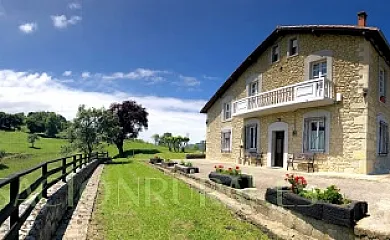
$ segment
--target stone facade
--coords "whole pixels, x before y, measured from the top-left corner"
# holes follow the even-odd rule
[[[274,64],[270,62],[271,47],[260,56],[255,63],[250,66],[214,104],[207,112],[207,121],[206,154],[207,158],[239,163],[245,153],[240,147],[243,142],[243,129],[246,122],[255,119],[259,121],[258,152],[270,154],[269,145],[268,129],[271,124],[280,121],[288,124],[288,132],[284,134],[288,139],[288,153],[303,152],[303,128],[304,114],[327,111],[330,115],[329,124],[329,147],[324,153],[316,154],[316,170],[323,171],[358,173],[376,173],[382,171],[389,171],[390,167],[389,157],[377,157],[377,131],[376,120],[379,113],[386,115],[390,121],[390,100],[385,104],[378,101],[378,65],[383,65],[386,71],[390,73],[389,67],[369,42],[362,36],[334,35],[329,34],[317,36],[312,34],[299,34],[280,37],[275,43],[280,47],[280,60]],[[240,117],[234,117],[229,121],[223,121],[221,115],[223,102],[227,99],[237,100],[247,97],[247,79],[255,75],[262,74],[261,93],[280,87],[301,82],[310,79],[308,67],[308,60],[317,58],[327,59],[328,65],[328,76],[334,85],[334,93],[342,93],[342,101],[327,106],[304,108],[288,112],[281,112],[247,119]],[[230,153],[221,153],[221,130],[225,128],[232,128],[232,148]],[[298,38],[299,52],[294,56],[287,56],[289,38]],[[363,93],[368,88],[370,93],[365,97]],[[387,84],[387,92],[390,93],[390,84]]]

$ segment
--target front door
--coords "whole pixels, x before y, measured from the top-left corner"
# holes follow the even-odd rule
[[[275,134],[275,140],[274,145],[275,143],[274,154],[274,166],[277,167],[283,167],[283,162],[284,144],[284,131],[276,131]]]

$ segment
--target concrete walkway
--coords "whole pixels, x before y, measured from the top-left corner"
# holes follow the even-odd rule
[[[390,237],[390,175],[377,175],[373,176],[354,174],[330,173],[317,173],[295,172],[305,177],[308,182],[308,187],[312,187],[325,188],[330,185],[335,185],[341,189],[341,193],[351,200],[362,200],[368,202],[370,216],[359,221],[355,229],[366,232],[371,231],[379,232]],[[238,164],[244,173],[252,174],[255,180],[256,192],[250,190],[252,194],[258,195],[258,197],[264,199],[265,192],[267,188],[283,185],[284,186],[289,185],[283,180],[287,171],[283,169],[273,169],[265,167],[245,166]],[[238,166],[237,164],[212,161],[201,159],[196,160],[191,160],[194,166],[200,167],[200,173],[195,175],[204,178],[208,178],[208,174],[213,171],[215,165],[222,164],[226,168]]]

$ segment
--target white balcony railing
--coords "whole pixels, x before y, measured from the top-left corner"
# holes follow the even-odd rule
[[[269,91],[260,93],[254,96],[247,97],[234,102],[233,103],[233,116],[235,116],[251,112],[261,111],[267,109],[303,103],[308,102],[312,102],[324,100],[329,99],[333,99],[333,82],[325,78],[318,78],[279,88]]]

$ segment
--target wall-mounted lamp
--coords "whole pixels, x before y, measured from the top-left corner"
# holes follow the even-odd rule
[[[363,88],[363,97],[366,97],[368,94],[368,88]]]

